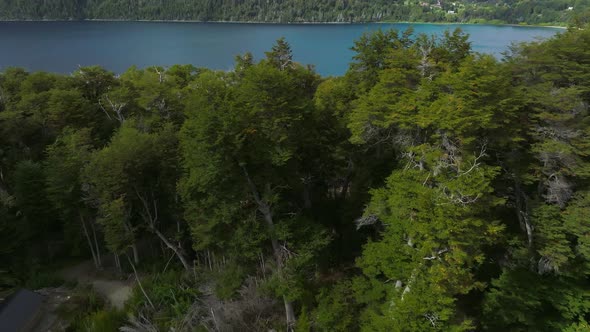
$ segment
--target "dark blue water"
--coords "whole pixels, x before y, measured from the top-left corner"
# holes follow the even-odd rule
[[[345,72],[353,54],[349,49],[357,38],[367,31],[394,28],[401,30],[407,29],[410,24],[299,25],[187,23],[129,22],[0,22],[0,70],[9,66],[23,67],[29,70],[41,70],[64,73],[72,72],[79,66],[98,65],[120,73],[132,65],[143,67],[155,65],[190,64],[200,67],[225,70],[232,68],[234,56],[250,51],[259,59],[270,48],[275,40],[284,36],[293,48],[295,61],[306,64],[314,64],[319,73],[326,75],[339,75]],[[513,42],[531,41],[538,37],[546,38],[558,33],[559,29],[523,27],[472,25],[447,25],[413,24],[416,33],[441,34],[444,30],[459,27],[469,34],[475,51],[491,53],[499,56]]]

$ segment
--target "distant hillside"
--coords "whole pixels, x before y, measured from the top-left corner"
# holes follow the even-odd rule
[[[543,0],[537,1],[523,0],[453,1],[431,0],[376,0],[321,0],[313,1],[291,0],[97,0],[0,0],[0,20],[82,19],[160,20],[238,21],[275,22],[360,22],[385,21],[464,22],[487,22],[517,24],[557,24],[569,22],[574,15],[584,12],[590,7],[590,0]]]

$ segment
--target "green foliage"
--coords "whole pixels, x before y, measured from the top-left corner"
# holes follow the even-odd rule
[[[58,257],[89,256],[81,245],[85,240],[98,268],[100,252],[128,258],[121,273],[132,263],[131,250],[152,264],[139,264],[138,282],[124,312],[110,311],[97,294],[83,290],[61,309],[74,330],[114,330],[123,325],[143,329],[190,331],[195,329],[238,330],[287,329],[285,322],[300,331],[577,331],[586,329],[590,306],[590,152],[590,30],[577,26],[545,42],[515,46],[503,61],[472,52],[468,37],[458,29],[437,37],[385,30],[361,37],[353,46],[356,55],[346,76],[322,79],[312,69],[293,62],[291,46],[281,38],[259,63],[249,54],[237,57],[235,71],[219,72],[186,66],[131,68],[118,77],[98,67],[81,68],[69,77],[7,68],[0,76],[0,272],[0,286],[35,288],[60,284],[53,273],[46,273]],[[487,3],[458,3],[462,11],[475,10],[492,20],[496,11],[524,10],[529,18],[550,13],[530,4],[496,2],[491,12]],[[413,7],[407,2],[408,16],[438,18],[431,6]],[[132,7],[104,2],[100,9],[140,12],[150,1]],[[356,2],[336,4],[346,11],[356,8]],[[176,272],[175,257],[186,271]]]
[[[413,40],[394,37],[385,41],[385,45],[367,43],[361,54],[370,54],[373,49],[387,49],[387,59],[379,64],[361,66],[379,72],[378,81],[368,84],[368,90],[354,102],[349,127],[352,132],[352,141],[357,144],[390,146],[400,152],[401,167],[392,171],[384,188],[374,189],[363,218],[358,221],[360,225],[378,223],[383,226],[378,239],[365,245],[363,254],[356,262],[367,278],[365,292],[376,282],[386,284],[371,291],[369,305],[361,317],[362,329],[374,331],[403,330],[411,331],[436,330],[466,330],[474,328],[474,320],[460,311],[458,296],[483,291],[486,284],[473,273],[487,261],[486,252],[496,239],[500,239],[506,226],[489,213],[506,202],[503,198],[496,197],[494,185],[500,172],[500,166],[488,158],[488,151],[514,144],[523,129],[517,121],[517,115],[524,105],[501,67],[490,57],[469,55],[469,41],[458,30],[437,39],[420,36]],[[554,258],[566,256],[569,249],[566,243],[565,254],[555,250],[560,238],[556,229],[559,225],[547,223],[546,241]],[[504,127],[514,128],[509,140],[501,136]],[[353,80],[357,74],[353,68],[348,75]],[[544,229],[538,228],[540,239]]]
[[[590,330],[590,325],[585,321],[581,321],[578,323],[574,323],[563,330],[565,332],[578,332],[587,331],[589,328]]]
[[[93,323],[94,319],[100,320],[104,319],[107,326],[111,325],[106,322],[117,316],[116,311],[105,310],[105,304],[104,299],[100,297],[92,287],[88,286],[76,287],[72,292],[68,299],[57,308],[56,312],[60,319],[65,320],[69,325],[68,331],[87,331]],[[101,326],[101,321],[96,323]]]
[[[27,232],[33,237],[44,231],[50,231],[52,226],[52,216],[51,206],[45,195],[45,177],[42,169],[42,165],[31,161],[22,161],[16,166],[15,175],[15,195],[16,203],[22,209],[26,222]]]
[[[234,263],[228,265],[222,270],[218,272],[215,278],[215,294],[219,299],[224,300],[228,300],[233,298],[237,295],[237,290],[241,287],[244,281],[245,275],[244,268]]]
[[[122,198],[118,198],[102,206],[101,207],[101,213],[103,216],[98,219],[99,224],[103,227],[107,248],[113,252],[118,254],[123,252],[129,246],[135,243],[133,230],[128,226],[128,214],[126,210],[124,202]]]
[[[167,330],[175,323],[175,318],[181,318],[198,299],[199,294],[192,278],[178,271],[170,271],[163,273],[155,273],[142,280],[142,285],[146,293],[149,294],[150,299],[155,306],[154,308],[149,307],[146,299],[143,293],[138,286],[134,288],[131,297],[126,304],[126,311],[134,315],[141,313],[148,316],[151,321],[156,322],[158,327],[162,330]]]
[[[516,270],[504,271],[500,277],[492,283],[492,287],[486,295],[484,302],[484,309],[485,327],[490,330],[495,330],[503,328],[508,328],[515,331],[523,329],[546,331],[560,330],[564,329],[570,324],[583,318],[589,308],[590,302],[589,291],[577,280],[548,276],[540,277],[533,272],[521,269]]]
[[[330,288],[326,288],[321,291],[317,297],[318,304],[313,316],[314,322],[314,327],[319,331],[358,331],[358,325],[357,321],[360,307],[356,298],[350,281],[343,281]]]
[[[171,211],[163,209],[162,204],[173,202],[176,165],[176,139],[173,126],[165,123],[161,128],[156,124],[152,133],[134,126],[150,125],[142,121],[135,123],[128,121],[114,135],[109,145],[93,153],[85,170],[84,181],[90,184],[92,198],[99,203],[100,217],[98,221],[105,229],[105,239],[110,250],[121,254],[125,248],[135,243],[137,237],[143,229],[154,232],[160,219],[173,217],[163,213]]]
[[[53,272],[51,271],[39,271],[34,273],[32,277],[27,280],[24,284],[25,287],[29,289],[36,290],[44,288],[54,287],[58,287],[64,285],[64,280]]]
[[[298,319],[297,324],[295,328],[295,332],[308,332],[312,331],[311,326],[311,324],[308,317],[307,310],[305,307],[301,310],[301,314]]]
[[[505,250],[509,262],[499,277],[492,281],[492,287],[485,295],[483,315],[487,329],[530,330],[548,331],[574,329],[583,326],[583,320],[587,312],[589,288],[586,282],[579,282],[587,277],[587,259],[585,246],[587,230],[586,218],[581,215],[587,215],[587,146],[588,139],[587,124],[588,78],[587,73],[588,53],[582,45],[588,42],[588,31],[571,30],[543,44],[522,45],[509,59],[508,65],[514,72],[525,93],[524,100],[527,116],[523,118],[523,128],[529,136],[529,147],[520,147],[530,158],[511,160],[507,161],[518,165],[517,172],[527,187],[516,187],[514,191],[520,226],[526,235],[524,239],[512,240]],[[526,203],[519,206],[518,201]]]
[[[101,310],[91,314],[90,316],[86,318],[83,324],[84,328],[84,331],[94,332],[111,331],[115,331],[124,324],[125,317],[124,313],[116,310]]]
[[[269,56],[268,61],[242,69],[239,78],[212,72],[200,75],[193,96],[187,107],[187,119],[181,131],[180,143],[184,158],[185,176],[181,179],[180,186],[192,231],[195,249],[211,247],[236,248],[228,253],[248,259],[256,258],[260,251],[260,242],[275,234],[265,227],[262,220],[256,220],[257,203],[249,184],[249,177],[262,199],[278,206],[286,204],[279,201],[287,189],[285,173],[298,165],[299,152],[303,150],[298,134],[303,129],[305,119],[311,114],[311,99],[318,78],[315,74],[293,64],[286,65],[282,60],[290,57],[289,47],[283,40]],[[239,241],[235,241],[233,236],[239,237]]]
[[[89,157],[92,146],[92,138],[88,129],[74,130],[67,127],[53,144],[46,149],[45,171],[46,179],[46,194],[53,205],[59,213],[63,225],[64,237],[69,245],[72,253],[78,250],[82,237],[81,227],[87,227],[85,219],[92,209],[84,201],[84,196],[82,178],[82,171]]]
[[[473,1],[463,0],[452,2],[438,2],[434,0],[420,1],[381,0],[375,1],[361,0],[300,2],[293,0],[259,2],[252,0],[234,2],[227,0],[209,1],[195,0],[187,1],[175,0],[163,2],[152,0],[136,3],[120,0],[100,0],[80,2],[69,0],[46,2],[35,0],[27,0],[20,2],[5,1],[0,3],[1,19],[75,19],[182,20],[215,21],[280,22],[344,22],[394,21],[437,22],[454,22],[532,24],[564,23],[575,17],[577,22],[583,21],[579,14],[588,9],[590,4],[586,1],[544,0],[534,2],[518,0],[508,0],[492,2],[480,0]]]

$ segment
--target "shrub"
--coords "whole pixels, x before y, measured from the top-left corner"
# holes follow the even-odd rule
[[[119,327],[123,325],[125,321],[125,313],[117,310],[100,310],[93,313],[85,319],[83,326],[84,326],[84,331],[91,332],[99,332],[114,331],[118,331]]]
[[[52,272],[39,272],[32,275],[25,283],[25,288],[35,290],[50,287],[58,287],[64,284],[64,280]]]
[[[215,280],[216,281],[215,288],[215,293],[218,298],[222,300],[226,300],[231,299],[236,295],[238,290],[241,286],[244,280],[245,274],[242,268],[235,264],[230,264],[222,271],[217,274]]]

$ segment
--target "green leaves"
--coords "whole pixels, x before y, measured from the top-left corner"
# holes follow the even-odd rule
[[[502,236],[505,227],[489,213],[505,202],[494,195],[494,185],[500,169],[489,158],[488,151],[510,143],[510,139],[497,137],[500,128],[514,126],[518,109],[511,84],[496,61],[490,57],[470,55],[467,39],[458,31],[447,34],[439,41],[422,36],[415,42],[394,42],[386,52],[387,60],[379,73],[379,81],[355,102],[349,125],[353,143],[390,145],[398,150],[400,167],[393,169],[384,187],[371,191],[371,199],[365,211],[365,218],[376,218],[382,227],[376,240],[365,245],[362,257],[356,263],[370,280],[383,283],[384,298],[373,300],[362,323],[364,329],[385,331],[468,330],[473,328],[473,321],[459,312],[456,304],[458,296],[482,290],[486,284],[476,279],[474,271],[486,262],[486,248]]]
[[[84,218],[91,219],[95,208],[89,198],[86,191],[88,183],[83,180],[84,168],[88,162],[93,148],[93,140],[89,129],[76,130],[68,128],[64,130],[55,142],[46,149],[46,159],[44,163],[44,169],[46,177],[46,193],[62,223],[64,231],[64,237],[72,248],[76,248],[83,236],[80,230],[86,226]]]
[[[587,217],[590,212],[590,194],[587,192],[582,192],[577,195],[563,214],[564,222],[564,228],[566,228],[569,233],[573,234],[577,238],[576,245],[574,248],[576,254],[582,257],[585,262],[585,268],[587,268],[590,260],[590,223],[587,218]]]
[[[190,66],[132,68],[119,78],[97,67],[82,68],[70,77],[10,70],[0,75],[0,258],[9,266],[1,272],[10,286],[26,276],[35,262],[50,258],[54,242],[65,243],[71,256],[77,255],[84,235],[97,266],[101,265],[102,245],[115,254],[141,253],[145,250],[135,242],[161,240],[163,255],[154,254],[154,268],[171,265],[170,254],[178,258],[190,278],[199,278],[199,268],[192,272],[191,259],[207,257],[203,283],[216,281],[216,294],[207,295],[200,310],[193,283],[181,283],[176,292],[169,289],[178,276],[172,273],[146,279],[147,293],[157,301],[146,315],[164,329],[194,321],[191,317],[205,317],[195,325],[236,326],[239,331],[284,327],[283,307],[291,324],[301,312],[296,329],[326,331],[573,331],[584,329],[590,308],[588,277],[590,270],[590,148],[588,30],[572,30],[546,43],[521,46],[504,62],[470,52],[467,37],[458,30],[435,39],[392,31],[363,36],[355,45],[355,62],[345,77],[322,79],[310,69],[292,62],[290,46],[282,39],[258,64],[248,54],[238,59],[234,73],[198,70]],[[255,292],[264,291],[276,299],[261,299]],[[138,297],[129,308],[140,311],[141,301]],[[219,320],[204,322],[211,313]]]
[[[317,310],[314,313],[314,320],[318,331],[357,331],[357,318],[359,309],[353,292],[351,281],[343,281],[330,288],[323,289],[317,296],[318,300]]]
[[[269,52],[265,52],[268,63],[274,67],[282,71],[293,68],[292,51],[290,46],[283,36],[282,38],[278,39],[275,44]]]
[[[129,223],[129,211],[126,205],[124,196],[109,201],[103,202],[100,207],[100,217],[97,222],[103,227],[103,230],[107,247],[111,252],[118,254],[126,253],[125,251],[128,247],[136,242],[136,233],[134,228]]]
[[[552,24],[564,26],[571,20],[573,27],[584,27],[588,20],[587,15],[588,5],[585,1],[571,2],[559,0],[542,1],[533,3],[521,0],[502,3],[472,2],[459,0],[452,3],[421,2],[352,0],[345,2],[332,2],[325,0],[308,3],[293,0],[281,1],[273,0],[262,3],[250,0],[237,3],[227,0],[222,0],[215,2],[188,2],[173,0],[164,3],[152,0],[132,5],[123,0],[103,0],[83,3],[70,0],[61,0],[49,3],[37,0],[24,0],[18,3],[4,2],[0,4],[1,20],[40,20],[44,19],[71,20],[97,19],[138,20],[179,20],[225,22],[237,21],[242,22],[302,23],[309,22],[319,23],[332,22],[345,23],[384,22],[406,22],[488,23],[495,24]]]
[[[252,266],[256,260],[273,267],[265,286],[278,297],[282,298],[288,311],[293,311],[291,302],[305,298],[318,253],[329,242],[326,233],[313,217],[304,216],[303,208],[312,204],[311,183],[306,183],[303,177],[312,178],[321,171],[307,166],[322,162],[313,159],[318,153],[308,144],[311,137],[317,137],[320,124],[315,118],[313,96],[318,83],[317,74],[292,62],[290,49],[284,40],[279,40],[266,59],[257,64],[239,60],[235,74],[203,73],[192,87],[194,95],[187,104],[187,119],[183,125],[180,136],[185,173],[179,185],[186,211],[185,216],[191,228],[195,249],[220,251],[234,260]],[[272,262],[266,262],[260,257],[272,257]],[[328,113],[324,117],[332,121]]]
[[[106,245],[114,252],[122,253],[124,249],[134,244],[141,232],[146,230],[153,232],[167,222],[174,218],[173,208],[177,175],[177,141],[174,126],[167,123],[151,132],[145,132],[135,127],[137,123],[128,119],[116,133],[109,144],[103,148],[94,152],[84,170],[83,180],[88,184],[88,195],[99,211],[99,223],[104,227]]]

